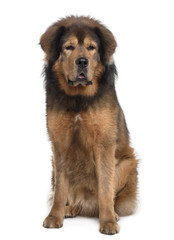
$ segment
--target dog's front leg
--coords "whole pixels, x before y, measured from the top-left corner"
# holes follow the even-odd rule
[[[100,232],[111,235],[111,234],[115,234],[119,232],[119,227],[117,223],[115,218],[114,205],[114,200],[115,194],[114,190],[115,168],[115,147],[108,147],[106,148],[102,146],[94,148],[94,157],[96,168],[96,172],[98,188],[98,196],[99,212],[100,228]]]
[[[63,169],[62,164],[62,163],[60,155],[54,151],[52,152],[54,153],[53,160],[53,178],[54,182],[53,184],[54,188],[53,197],[53,204],[51,210],[49,214],[44,221],[43,226],[47,228],[59,228],[63,226],[63,221],[65,214],[65,207],[67,198],[67,181],[65,177],[64,167]]]

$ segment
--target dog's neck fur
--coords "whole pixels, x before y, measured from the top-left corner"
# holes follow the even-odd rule
[[[45,84],[47,95],[46,97],[47,109],[51,110],[52,109],[59,111],[63,110],[76,112],[77,113],[81,111],[87,111],[88,107],[93,105],[95,107],[95,103],[104,105],[107,101],[106,102],[106,98],[111,98],[115,101],[116,100],[117,102],[117,98],[115,89],[114,85],[115,79],[115,75],[117,75],[115,64],[105,66],[105,71],[103,75],[99,80],[100,84],[97,93],[93,96],[88,96],[90,97],[80,95],[74,96],[70,96],[65,93],[60,87],[58,83],[58,80],[53,76],[52,65],[53,64],[47,64],[49,65],[45,65],[44,71],[45,77]]]

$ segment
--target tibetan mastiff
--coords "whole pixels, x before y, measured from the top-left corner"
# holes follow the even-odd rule
[[[62,19],[49,27],[41,37],[40,42],[42,48],[45,53],[45,65],[44,69],[45,77],[47,121],[47,127],[49,136],[52,146],[53,155],[52,162],[53,167],[52,184],[53,191],[52,206],[49,214],[44,221],[43,226],[47,228],[62,228],[64,217],[87,216],[95,216],[99,217],[100,225],[100,232],[106,234],[115,234],[119,232],[119,226],[117,223],[119,216],[129,215],[134,211],[136,204],[137,180],[137,166],[138,162],[135,156],[134,151],[130,146],[129,134],[122,109],[117,98],[114,82],[115,77],[117,73],[113,58],[113,55],[117,44],[112,33],[103,25],[100,22],[88,17],[79,17],[72,16]]]

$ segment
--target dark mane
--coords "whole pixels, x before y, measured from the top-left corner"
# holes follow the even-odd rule
[[[52,64],[51,62],[47,65],[49,66],[45,65],[43,73],[44,73],[45,77],[46,100],[48,110],[49,109],[51,109],[56,106],[56,111],[62,110],[78,112],[82,111],[86,111],[88,108],[88,106],[93,105],[97,102],[102,102],[102,104],[106,104],[104,103],[107,102],[105,98],[111,97],[115,99],[117,99],[115,89],[115,77],[117,74],[116,68],[115,64],[105,66],[105,70],[103,75],[99,80],[99,87],[97,93],[93,96],[80,96],[82,95],[72,96],[66,95],[66,93],[61,89],[59,84],[58,79],[55,78],[52,69]]]

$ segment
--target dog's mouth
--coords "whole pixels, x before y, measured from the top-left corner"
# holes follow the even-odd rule
[[[83,73],[85,72],[81,72],[77,77],[77,80],[85,80],[86,78],[85,74]]]
[[[83,72],[81,72],[81,73],[77,75],[76,79],[73,81],[72,82],[69,78],[68,81],[68,85],[74,87],[78,86],[79,85],[85,86],[92,85],[92,81],[89,81],[87,78],[86,74]]]

